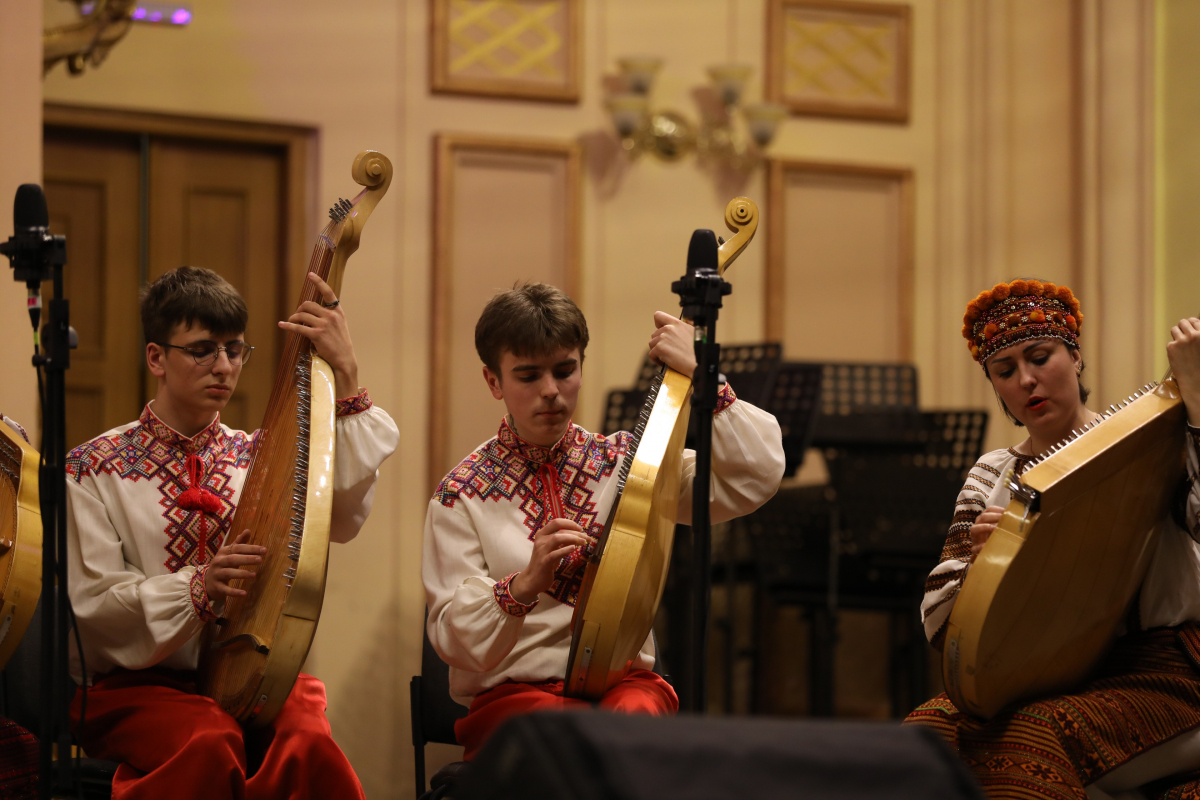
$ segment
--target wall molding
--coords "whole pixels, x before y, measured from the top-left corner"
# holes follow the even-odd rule
[[[453,265],[455,157],[462,152],[547,156],[566,159],[567,198],[565,242],[567,262],[563,267],[567,279],[562,289],[578,301],[577,292],[580,287],[582,151],[578,142],[517,137],[446,133],[434,136],[434,193],[432,277],[429,455],[429,475],[432,487],[437,485],[445,475],[442,469],[447,457],[448,418],[446,409],[449,390],[449,377],[444,365],[449,357],[450,285],[449,279]]]
[[[915,269],[915,232],[914,172],[910,168],[867,164],[790,159],[770,159],[767,168],[767,251],[764,287],[764,328],[766,341],[781,341],[784,336],[784,300],[786,241],[786,185],[789,174],[796,173],[842,177],[862,177],[897,181],[900,191],[900,213],[897,248],[901,294],[899,300],[900,340],[898,350],[903,361],[911,361],[914,356],[913,340]]]

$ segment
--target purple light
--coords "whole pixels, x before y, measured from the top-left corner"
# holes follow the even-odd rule
[[[146,18],[147,14],[146,9],[141,7],[139,7],[134,10],[132,14],[132,18],[136,20],[141,20]]]
[[[172,15],[170,20],[173,24],[180,25],[186,25],[192,20],[192,14],[187,8],[178,8]]]
[[[95,7],[95,2],[85,2],[80,7],[80,11],[81,15],[86,16],[91,14]]]
[[[163,13],[156,11],[149,14],[148,19],[152,22],[160,22],[162,19],[162,14]]]

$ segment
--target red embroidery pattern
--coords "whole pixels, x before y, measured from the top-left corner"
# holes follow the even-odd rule
[[[535,608],[539,601],[535,599],[533,603],[527,604],[520,602],[511,594],[510,587],[512,581],[518,573],[513,573],[504,579],[496,583],[494,587],[494,595],[498,604],[504,612],[512,616],[519,617],[526,615]]]
[[[189,582],[190,596],[194,611],[201,620],[206,622],[218,618],[210,599],[207,595],[204,585],[205,575],[210,565],[206,564],[197,570]]]
[[[524,516],[524,525],[530,539],[554,517],[544,483],[557,483],[557,496],[563,516],[579,524],[595,544],[603,528],[603,522],[598,520],[594,497],[600,481],[612,474],[626,453],[632,435],[623,431],[610,438],[588,432],[572,423],[563,438],[550,449],[522,441],[504,420],[496,437],[471,454],[444,478],[434,495],[445,507],[453,507],[460,497],[517,503]],[[556,569],[554,582],[547,593],[562,603],[575,605],[588,553],[577,551]],[[538,477],[543,465],[550,467],[557,481],[544,481]]]
[[[365,411],[372,407],[373,404],[366,389],[363,389],[357,396],[336,401],[336,416],[340,417],[354,415]]]
[[[720,413],[732,405],[736,401],[736,396],[730,383],[725,383],[718,392],[717,406],[714,413]]]
[[[99,437],[72,450],[65,463],[67,475],[80,482],[86,473],[114,475],[123,480],[158,480],[167,537],[165,566],[173,573],[187,565],[198,565],[208,561],[216,553],[227,531],[234,511],[232,480],[234,471],[248,469],[257,435],[225,431],[218,419],[190,440],[174,431],[155,417],[147,405],[136,425],[123,433]],[[200,459],[200,486],[220,500],[221,511],[207,514],[209,522],[204,524],[205,511],[180,509],[177,498],[191,486],[187,466],[187,457],[194,454]],[[206,552],[201,552],[200,543],[205,538]]]

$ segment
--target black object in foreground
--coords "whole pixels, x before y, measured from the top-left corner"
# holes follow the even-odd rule
[[[530,715],[510,719],[490,739],[452,793],[456,800],[565,800],[668,800],[672,798],[703,800],[750,797],[801,798],[808,800],[983,800],[983,794],[966,768],[932,730],[886,723],[791,721],[750,718],[710,718],[685,715],[667,718],[586,712]]]

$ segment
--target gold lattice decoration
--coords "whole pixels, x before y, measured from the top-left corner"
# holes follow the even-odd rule
[[[452,49],[448,74],[560,82],[564,80],[560,54],[565,43],[560,26],[566,12],[564,0],[452,0],[448,35]]]
[[[895,96],[896,47],[894,26],[885,22],[863,20],[857,21],[834,17],[806,17],[787,15],[784,55],[785,74],[784,89],[785,96],[874,103],[889,103]]]

